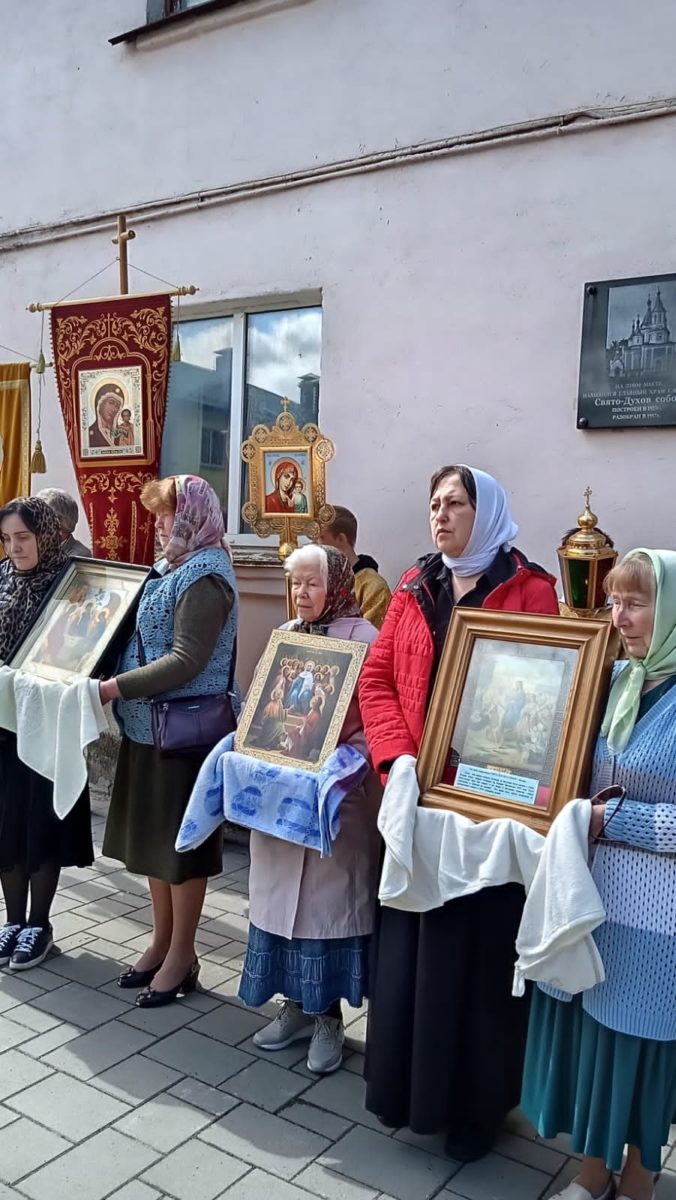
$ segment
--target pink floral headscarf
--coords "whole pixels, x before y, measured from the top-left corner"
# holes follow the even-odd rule
[[[232,557],[226,538],[222,511],[218,497],[209,483],[201,477],[190,475],[175,476],[177,504],[175,517],[170,537],[163,553],[170,570],[176,569],[201,550],[212,548],[222,548]]]

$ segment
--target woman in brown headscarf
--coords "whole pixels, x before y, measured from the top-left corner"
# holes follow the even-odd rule
[[[330,857],[321,858],[317,851],[258,832],[251,832],[250,905],[249,939],[239,993],[245,1004],[259,1007],[276,994],[283,996],[278,1015],[253,1038],[263,1050],[280,1050],[298,1040],[310,1040],[307,1067],[317,1074],[331,1073],[341,1065],[344,1036],[341,999],[358,1008],[366,993],[369,942],[374,917],[379,847],[376,819],[380,788],[373,774],[341,803],[341,828]],[[354,594],[354,576],[346,557],[332,548],[309,545],[295,551],[285,562],[298,619],[285,626],[298,632],[370,643],[375,640],[378,631],[361,617]],[[368,757],[356,696],[351,704],[339,739]]]
[[[0,966],[8,965],[15,970],[27,969],[43,961],[53,944],[50,911],[62,866],[89,866],[93,861],[89,799],[87,788],[63,821],[57,817],[53,807],[53,783],[26,766],[18,757],[16,735],[2,730],[0,744],[0,881],[7,911],[7,922],[0,930]],[[35,497],[15,499],[0,509],[0,535],[6,556],[0,565],[0,659],[5,663],[33,620],[47,592],[68,561],[62,547],[60,524],[56,515],[44,501]]]

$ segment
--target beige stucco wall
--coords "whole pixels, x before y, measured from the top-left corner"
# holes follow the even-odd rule
[[[266,644],[272,629],[283,623],[287,618],[285,585],[281,565],[272,562],[268,565],[236,563],[236,574],[240,598],[240,617],[238,643],[237,680],[244,696],[250,683],[255,666]]]

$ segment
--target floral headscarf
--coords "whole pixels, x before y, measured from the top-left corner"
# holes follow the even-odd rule
[[[58,518],[46,502],[36,497],[20,498],[15,502],[22,507],[15,514],[22,519],[29,518],[35,530],[38,552],[38,563],[31,571],[18,572],[8,557],[0,562],[0,660],[5,662],[21,636],[29,627],[37,610],[58,574],[68,561],[62,546],[60,524]]]
[[[326,605],[321,614],[312,622],[300,621],[296,627],[299,632],[315,634],[326,634],[328,626],[339,618],[360,617],[361,613],[354,593],[354,575],[352,567],[345,556],[335,548],[327,546],[318,546],[317,549],[326,556],[327,576]]]
[[[215,491],[207,481],[200,477],[192,475],[181,475],[175,477],[177,503],[174,521],[169,540],[164,549],[164,555],[170,570],[176,569],[201,550],[212,548],[225,549],[229,555],[230,550],[226,540],[222,509]]]

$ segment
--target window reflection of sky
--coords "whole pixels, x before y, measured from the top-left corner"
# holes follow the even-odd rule
[[[247,325],[247,383],[298,402],[300,398],[299,379],[306,374],[320,375],[322,309],[318,307],[249,315]]]
[[[181,320],[178,328],[181,351],[180,361],[172,362],[160,468],[164,474],[192,472],[204,476],[215,487],[224,509],[227,505],[229,462],[239,463],[239,447],[230,448],[232,369],[235,322],[230,316]],[[300,406],[295,415],[300,424],[317,419],[321,349],[322,307],[303,308],[251,314],[246,318],[246,352],[245,389],[242,397],[244,437],[256,423],[272,424],[281,410],[281,399],[285,396]],[[246,492],[246,471],[242,472],[242,499]],[[238,404],[241,398],[235,394],[234,403]]]
[[[216,370],[216,352],[233,348],[233,320],[228,317],[215,318],[181,322],[179,327],[182,361],[211,370]]]

